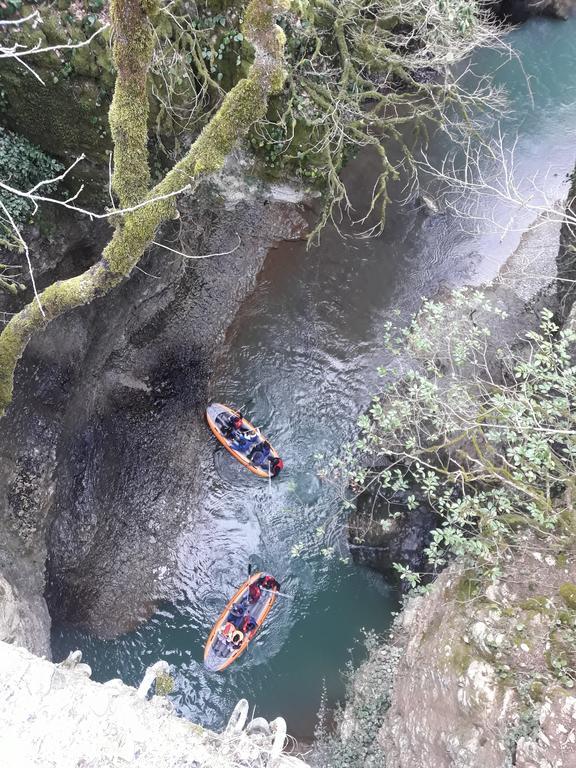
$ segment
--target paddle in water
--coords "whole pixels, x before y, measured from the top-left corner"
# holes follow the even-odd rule
[[[263,587],[261,588],[263,592],[272,593],[278,596],[280,596],[289,599],[294,599],[294,596],[293,596],[274,590],[267,589]]]

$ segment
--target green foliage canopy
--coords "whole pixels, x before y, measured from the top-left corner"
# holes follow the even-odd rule
[[[556,542],[574,536],[575,524],[572,502],[576,474],[576,368],[572,358],[576,332],[570,325],[560,330],[549,310],[543,310],[539,328],[510,343],[499,342],[499,329],[507,314],[478,291],[459,291],[447,302],[426,301],[414,322],[405,329],[387,328],[387,344],[403,367],[402,373],[381,369],[384,380],[383,391],[374,398],[368,413],[360,419],[361,436],[345,457],[334,463],[334,471],[360,491],[376,483],[380,497],[397,500],[403,492],[407,510],[414,506],[416,498],[424,499],[441,518],[426,553],[432,567],[441,567],[455,556],[485,575],[499,576],[501,557],[522,544],[521,529],[528,529],[542,541]],[[401,576],[415,586],[421,577],[398,565]]]

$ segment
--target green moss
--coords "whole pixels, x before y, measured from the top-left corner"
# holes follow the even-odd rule
[[[543,595],[537,595],[528,598],[520,603],[520,607],[524,610],[540,614],[549,612],[550,604],[549,598]]]
[[[576,510],[572,507],[568,507],[563,509],[559,516],[559,519],[561,526],[565,533],[570,534],[576,534]]]
[[[274,4],[273,0],[262,0],[257,3],[253,2],[249,3],[244,16],[244,21],[245,27],[252,35],[266,32],[269,30],[273,22]]]
[[[240,135],[246,132],[253,122],[265,114],[267,103],[267,94],[260,82],[252,78],[239,82],[228,95],[219,111],[204,129],[196,143],[196,159],[194,168],[195,174],[217,171],[222,167],[225,158],[236,143]]]
[[[540,703],[544,701],[546,686],[540,681],[533,681],[530,685],[529,692],[531,699],[535,702]]]
[[[576,584],[567,582],[561,585],[559,589],[559,593],[566,606],[572,610],[576,610]]]
[[[136,94],[128,87],[116,88],[109,113],[109,122],[115,146],[113,187],[119,198],[122,206],[132,205],[142,200],[149,188],[150,176],[147,145],[148,135],[147,121],[148,117],[148,105],[146,91]]]
[[[102,40],[96,38],[90,46],[63,53],[60,58],[51,53],[33,57],[34,69],[42,79],[43,84],[17,62],[5,59],[0,70],[0,88],[3,93],[2,123],[11,130],[27,138],[49,154],[68,163],[83,152],[93,165],[80,164],[75,170],[70,186],[77,188],[78,181],[87,182],[95,173],[94,168],[101,164],[103,177],[107,173],[106,152],[111,147],[106,118],[109,99],[102,91],[102,72],[99,66],[94,70],[91,66],[95,51],[108,61],[107,83],[111,84],[111,60],[103,33]],[[24,44],[78,42],[87,39],[88,33],[75,21],[68,24],[65,15],[48,6],[42,5],[42,25],[34,30],[30,27],[23,29],[18,41]],[[75,72],[74,61],[78,61],[81,72]],[[91,27],[89,35],[96,30]]]
[[[42,16],[42,32],[46,40],[49,45],[59,45],[66,44],[69,38],[66,31],[61,23],[58,14],[48,12]]]
[[[481,591],[481,584],[476,574],[472,571],[466,571],[458,581],[454,588],[454,593],[457,600],[461,602],[467,601],[478,596]]]
[[[160,11],[160,4],[158,0],[140,0],[140,3],[146,15],[153,21]]]
[[[472,661],[470,649],[467,645],[455,641],[455,644],[449,657],[450,665],[460,677],[465,675]]]
[[[11,403],[13,391],[13,379],[12,372],[22,354],[24,348],[21,337],[17,332],[13,323],[9,323],[4,329],[0,338],[0,416],[4,415],[6,407]]]
[[[154,47],[154,37],[148,11],[155,14],[159,8],[154,0],[113,0],[110,7],[112,21],[116,33],[113,39],[113,59],[118,71],[117,80],[109,115],[109,122],[114,144],[114,171],[112,181],[113,189],[117,194],[123,207],[131,206],[143,200],[150,186],[150,175],[147,143],[149,106],[147,88],[147,75]]]
[[[168,674],[160,674],[162,675],[157,675],[155,683],[155,691],[156,695],[161,696],[165,696],[171,693],[174,687],[174,682],[172,677]]]
[[[92,53],[88,47],[82,47],[73,51],[71,55],[71,59],[74,70],[76,73],[86,77],[90,77],[94,75],[95,66],[94,63]]]
[[[271,92],[275,94],[275,93],[279,93],[282,89],[286,78],[286,72],[283,68],[279,68],[274,71],[271,77],[270,84],[271,82]]]
[[[40,69],[40,74],[46,76],[45,86],[30,75],[26,75],[12,62],[5,62],[0,73],[0,83],[5,95],[7,108],[3,118],[4,124],[16,133],[23,135],[53,156],[68,159],[84,152],[93,161],[105,157],[105,151],[110,147],[110,141],[97,127],[97,118],[106,116],[104,109],[97,106],[99,90],[95,83],[87,81],[83,82],[55,81]],[[42,120],[37,119],[42,114]]]

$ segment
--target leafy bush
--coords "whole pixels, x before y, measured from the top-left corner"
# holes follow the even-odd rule
[[[518,529],[524,527],[543,537],[574,536],[574,517],[571,499],[576,467],[576,370],[571,355],[576,333],[572,328],[558,329],[549,310],[542,311],[540,329],[510,343],[500,341],[499,324],[506,314],[477,291],[458,291],[448,303],[427,301],[411,326],[401,330],[387,329],[388,345],[405,368],[401,372],[380,370],[385,379],[382,393],[374,398],[368,413],[360,419],[361,437],[344,458],[334,466],[359,491],[375,483],[381,496],[397,501],[399,492],[404,492],[406,508],[412,508],[415,497],[424,498],[442,519],[426,552],[430,564],[437,568],[456,555],[483,574],[497,576],[503,556],[519,545]],[[400,575],[415,587],[421,576],[399,565]],[[378,473],[369,467],[384,466]]]
[[[63,166],[57,161],[47,155],[25,138],[0,127],[0,180],[13,187],[24,191],[28,190],[42,180],[51,178],[57,175],[63,170]],[[0,199],[12,216],[17,224],[22,224],[27,222],[33,209],[33,204],[27,199],[14,195],[2,190],[0,194]],[[45,185],[43,189],[47,194],[53,189],[55,185]]]

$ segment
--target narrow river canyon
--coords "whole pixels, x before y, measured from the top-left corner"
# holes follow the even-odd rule
[[[387,319],[407,319],[424,298],[449,288],[492,280],[511,253],[523,248],[531,269],[526,278],[537,280],[544,252],[553,260],[558,249],[559,226],[523,234],[535,220],[533,214],[519,211],[504,236],[485,225],[480,233],[440,207],[436,214],[415,201],[404,206],[399,189],[389,209],[385,232],[371,239],[343,238],[330,226],[322,234],[320,245],[307,249],[304,241],[281,242],[269,252],[256,284],[231,322],[208,376],[207,399],[236,405],[269,436],[284,458],[286,471],[272,484],[250,476],[217,445],[208,430],[189,432],[199,464],[189,485],[172,485],[172,473],[186,467],[163,469],[166,491],[158,502],[145,468],[134,467],[132,482],[140,487],[142,504],[178,505],[187,521],[173,553],[178,570],[151,618],[125,634],[106,641],[56,620],[52,630],[53,655],[56,662],[79,647],[98,681],[118,677],[130,684],[138,683],[147,665],[160,658],[174,666],[175,686],[171,697],[179,713],[204,726],[221,727],[237,699],[245,696],[267,719],[283,714],[290,732],[304,743],[311,741],[321,701],[331,706],[344,694],[340,674],[350,658],[361,659],[363,631],[387,632],[400,602],[397,585],[351,560],[341,499],[334,488],[318,480],[319,455],[333,456],[356,434],[356,421],[378,387],[377,367],[388,362],[381,331]],[[517,139],[514,172],[521,185],[536,177],[545,195],[563,205],[576,152],[576,17],[564,22],[547,19],[532,20],[506,34],[514,54],[484,50],[474,55],[473,68],[504,86],[509,98],[501,127],[507,147]],[[202,665],[203,647],[211,627],[226,602],[246,576],[248,562],[275,574],[289,598],[277,599],[272,619],[240,662],[224,674],[209,674]],[[343,172],[356,210],[364,210],[373,185],[373,157],[364,150]],[[185,400],[177,408],[157,411],[153,428],[186,437],[188,418],[201,419],[201,404]],[[441,136],[431,141],[431,161],[440,162],[447,147]],[[489,210],[505,222],[510,213],[504,204],[495,200]],[[436,200],[436,183],[423,181],[428,196]],[[162,538],[162,527],[152,535]]]

